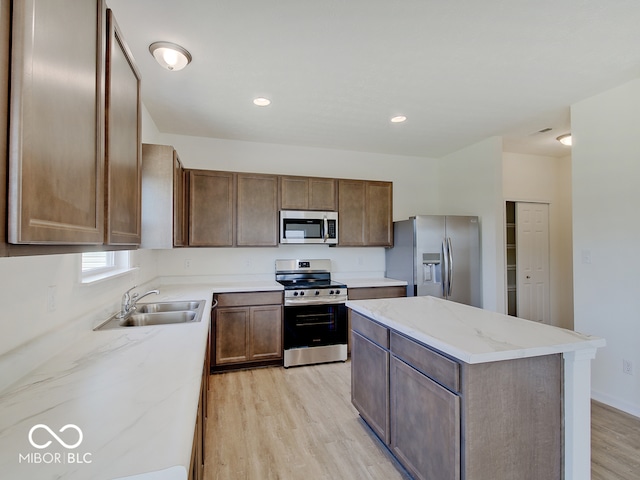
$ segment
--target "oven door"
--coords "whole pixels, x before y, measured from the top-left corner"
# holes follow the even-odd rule
[[[284,306],[284,349],[343,344],[347,345],[347,307],[343,304],[334,304],[291,306]]]

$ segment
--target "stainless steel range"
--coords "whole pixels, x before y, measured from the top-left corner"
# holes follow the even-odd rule
[[[347,297],[347,285],[331,281],[331,259],[294,259],[292,260],[276,260],[276,281],[284,286],[284,367],[339,361],[347,361],[347,312],[345,304]]]

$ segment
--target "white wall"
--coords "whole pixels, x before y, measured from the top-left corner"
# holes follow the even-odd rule
[[[550,316],[552,325],[573,329],[573,279],[571,209],[571,156],[559,158],[511,153],[503,153],[503,193],[505,201],[536,202],[549,204],[550,283]]]
[[[504,242],[503,233],[504,215],[502,205],[502,140],[498,137],[493,137],[449,155],[440,160],[439,173],[439,182],[440,214],[463,215],[476,215],[480,217],[481,235],[483,308],[500,312],[505,312],[504,291]]]
[[[575,330],[606,338],[607,346],[599,351],[593,364],[592,387],[594,397],[640,417],[640,251],[640,79],[574,104],[571,108],[573,143],[573,233]],[[633,375],[627,375],[622,372],[623,358],[633,363]]]

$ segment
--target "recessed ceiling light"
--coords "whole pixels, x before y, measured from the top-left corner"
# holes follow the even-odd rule
[[[270,105],[271,101],[269,99],[261,97],[253,99],[253,103],[257,106],[262,106],[262,107]]]
[[[407,120],[407,117],[403,115],[400,115],[392,117],[390,121],[393,123],[401,123]]]
[[[182,69],[190,63],[192,59],[191,54],[185,49],[179,45],[168,42],[155,42],[149,46],[149,50],[159,64],[164,68],[171,71],[177,71]]]
[[[558,141],[564,145],[569,146],[573,145],[572,144],[572,138],[571,133],[567,133],[558,137],[557,138]]]

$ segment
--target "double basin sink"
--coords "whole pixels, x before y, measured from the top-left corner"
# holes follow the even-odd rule
[[[204,299],[196,301],[181,301],[167,302],[143,303],[137,304],[134,312],[124,318],[120,318],[118,312],[112,316],[93,330],[101,330],[121,328],[159,325],[192,323],[201,321],[205,303]]]

